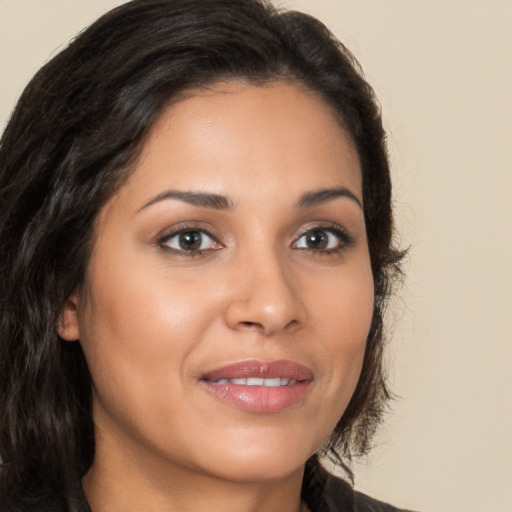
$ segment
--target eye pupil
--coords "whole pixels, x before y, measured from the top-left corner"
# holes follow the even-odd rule
[[[315,230],[310,232],[306,236],[306,242],[308,247],[314,249],[325,249],[328,245],[329,240],[327,235],[325,231],[319,230]]]
[[[197,250],[201,247],[202,239],[202,234],[197,231],[190,231],[188,232],[184,232],[179,235],[179,244],[181,249],[191,251]]]

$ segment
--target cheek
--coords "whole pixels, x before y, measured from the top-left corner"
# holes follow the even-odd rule
[[[323,287],[317,288],[317,292],[312,303],[316,311],[314,315],[325,329],[326,335],[330,333],[329,338],[337,339],[339,344],[347,347],[349,351],[359,348],[361,343],[365,343],[370,328],[374,305],[374,288],[371,270],[368,264],[349,272],[343,272],[341,276],[325,281]]]
[[[359,378],[365,351],[366,343],[372,320],[374,304],[374,288],[370,265],[364,263],[352,272],[346,272],[337,279],[333,279],[326,283],[324,289],[318,294],[314,303],[316,329],[322,339],[326,340],[325,353],[330,359],[328,363],[332,374],[331,385],[332,394],[340,397],[345,406],[354,390]]]
[[[116,279],[115,273],[111,274],[102,287],[96,282],[94,298],[83,311],[82,333],[81,342],[93,381],[95,410],[94,417],[97,428],[111,432],[125,432],[138,439],[166,437],[158,430],[165,425],[173,425],[172,412],[183,399],[184,389],[180,386],[183,363],[195,343],[189,326],[197,325],[190,319],[182,301],[172,301],[173,293],[167,293],[167,287],[158,288],[149,284],[147,279],[139,279],[132,273],[129,279]],[[161,406],[163,396],[168,407]]]
[[[83,298],[80,319],[81,342],[97,391],[106,396],[110,394],[125,397],[124,390],[129,389],[131,397],[136,400],[151,400],[157,390],[174,386],[182,376],[188,356],[200,343],[207,329],[214,323],[215,307],[215,298],[209,294],[198,302],[198,296],[201,292],[196,282],[171,274],[160,268],[143,268],[135,262],[125,262],[125,265],[94,266],[90,275],[94,276]]]

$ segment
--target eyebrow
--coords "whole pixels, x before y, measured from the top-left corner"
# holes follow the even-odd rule
[[[332,200],[342,196],[350,199],[357,203],[357,205],[363,210],[363,206],[360,200],[348,189],[344,187],[336,187],[338,188],[324,189],[312,192],[305,193],[300,199],[297,205],[302,208],[315,206]]]
[[[138,211],[140,211],[158,202],[170,199],[175,199],[196,206],[218,210],[229,210],[233,209],[233,202],[228,198],[218,194],[198,192],[173,190],[166,190],[156,196],[141,207]]]
[[[174,199],[196,206],[217,210],[230,210],[234,209],[234,202],[229,198],[220,194],[188,191],[170,190],[166,190],[153,198],[146,203],[138,210],[139,212],[157,203],[165,200]],[[296,205],[300,208],[312,207],[330,201],[339,197],[345,197],[353,200],[363,210],[362,202],[348,189],[344,187],[338,187],[330,189],[322,189],[317,191],[305,193],[300,199]]]

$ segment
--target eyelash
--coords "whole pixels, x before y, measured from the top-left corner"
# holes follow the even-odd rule
[[[210,232],[197,226],[190,225],[188,226],[182,226],[163,236],[157,240],[157,246],[165,251],[185,257],[191,257],[204,256],[207,251],[223,249],[223,247]],[[335,224],[321,225],[314,226],[303,231],[297,238],[292,245],[295,249],[325,256],[336,254],[341,252],[352,246],[354,243],[352,236],[339,226]],[[172,248],[167,245],[169,241],[178,236],[187,233],[199,233],[210,238],[218,247],[199,250],[188,250]],[[325,249],[319,249],[304,247],[295,247],[302,238],[307,235],[315,232],[323,232],[332,234],[338,239],[338,246],[333,248]]]
[[[319,225],[307,229],[299,236],[294,244],[297,244],[300,239],[310,233],[319,232],[324,232],[332,234],[338,239],[338,246],[330,249],[298,248],[297,249],[306,251],[323,256],[327,256],[339,253],[351,247],[354,243],[354,239],[346,230],[335,224],[329,224],[327,225]]]
[[[204,253],[209,250],[217,250],[223,247],[210,232],[202,228],[191,225],[189,226],[182,226],[165,235],[158,239],[157,244],[159,247],[165,251],[185,257],[189,257],[204,256]],[[208,236],[216,244],[220,246],[214,249],[192,250],[175,249],[166,245],[169,241],[178,236],[187,233],[199,233]]]

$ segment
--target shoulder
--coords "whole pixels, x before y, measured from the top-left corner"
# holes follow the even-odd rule
[[[349,483],[329,473],[322,468],[316,469],[316,504],[318,505],[313,507],[314,512],[412,512],[407,510],[396,507],[370,497],[365,494],[355,491]]]

